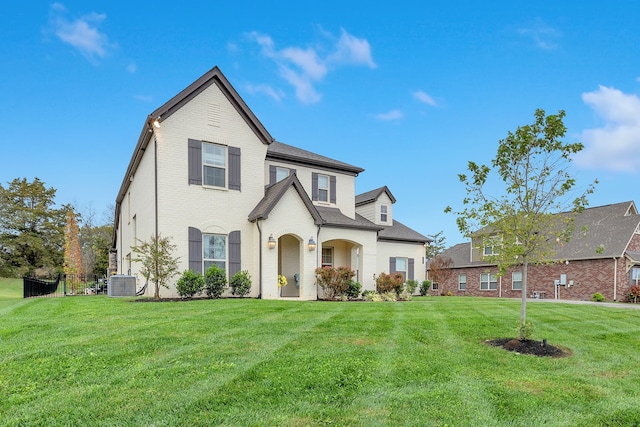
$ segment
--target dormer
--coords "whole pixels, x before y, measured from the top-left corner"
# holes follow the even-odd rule
[[[360,215],[377,225],[388,226],[393,225],[392,205],[396,202],[395,198],[387,187],[385,186],[356,196],[356,212]]]

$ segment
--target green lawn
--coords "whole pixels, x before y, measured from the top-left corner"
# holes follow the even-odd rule
[[[638,326],[640,311],[603,307],[538,302],[528,306],[529,317],[536,327],[534,338],[571,349],[572,357],[557,359],[520,355],[483,344],[483,340],[514,335],[519,312],[519,301],[490,299],[445,297],[419,298],[411,302],[385,303],[300,302],[239,299],[154,303],[102,296],[22,300],[11,281],[0,281],[0,425],[157,426],[241,425],[254,426],[411,426],[627,426],[640,424],[639,395],[640,382]]]

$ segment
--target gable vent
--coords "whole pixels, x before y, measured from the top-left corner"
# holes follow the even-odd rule
[[[208,103],[207,110],[207,122],[209,126],[220,127],[221,117],[221,108],[219,104],[212,103]]]

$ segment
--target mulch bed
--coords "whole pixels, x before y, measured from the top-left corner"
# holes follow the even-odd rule
[[[498,347],[521,354],[525,354],[543,357],[547,357],[558,358],[571,356],[571,350],[565,349],[548,344],[546,340],[542,341],[530,340],[519,340],[516,338],[499,338],[501,339],[488,340],[484,342],[488,345]]]

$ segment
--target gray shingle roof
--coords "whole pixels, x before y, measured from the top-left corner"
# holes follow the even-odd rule
[[[405,242],[426,243],[431,242],[432,240],[399,222],[394,219],[391,226],[385,226],[378,234],[378,240],[397,241]]]
[[[555,260],[577,260],[607,258],[620,257],[624,256],[629,242],[640,223],[640,219],[633,201],[624,202],[585,209],[575,219],[573,235],[568,243],[560,244],[556,249]],[[454,261],[455,267],[491,265],[484,261],[471,262],[471,241],[453,246],[444,251],[442,255],[449,257]],[[640,253],[628,252],[626,254],[632,258],[636,255],[640,259]]]
[[[266,160],[273,160],[313,167],[318,167],[323,169],[336,170],[345,173],[357,175],[365,170],[362,168],[352,165],[302,149],[279,142],[275,141],[268,146]]]
[[[355,201],[355,205],[359,206],[370,203],[375,202],[382,193],[386,192],[392,203],[396,203],[396,199],[386,185],[382,187],[368,191],[359,195],[356,195]]]
[[[322,218],[323,222],[323,226],[337,227],[341,228],[362,229],[376,231],[380,230],[383,228],[371,222],[360,215],[356,214],[355,219],[353,219],[345,215],[337,208],[318,206],[316,207]]]

